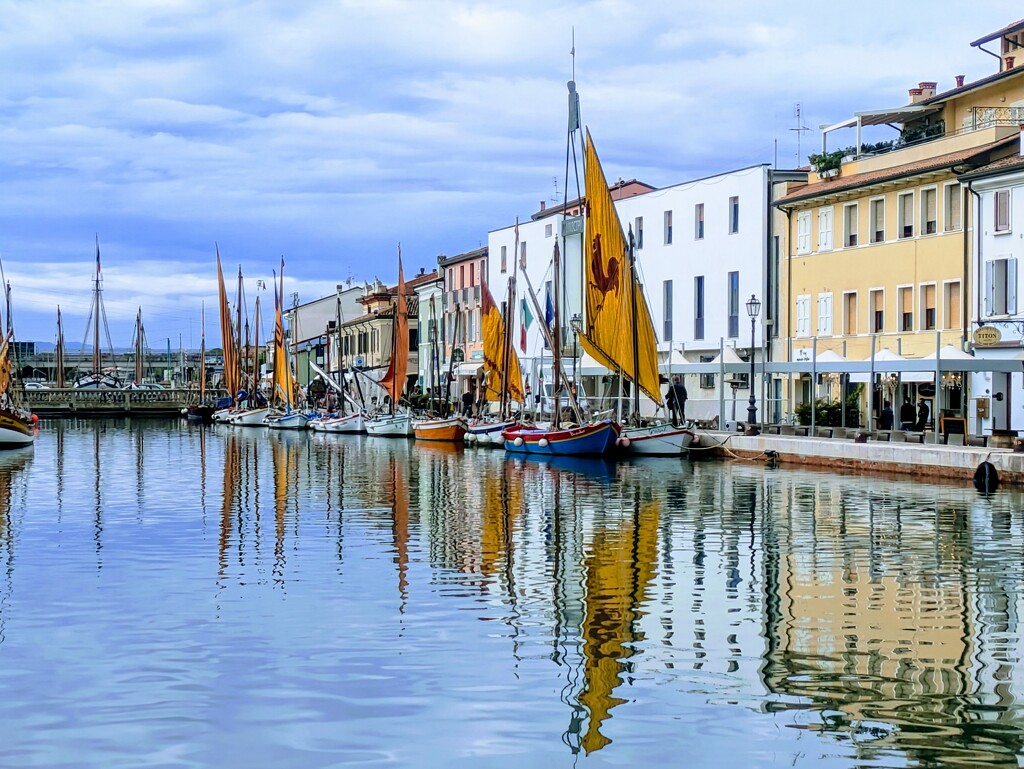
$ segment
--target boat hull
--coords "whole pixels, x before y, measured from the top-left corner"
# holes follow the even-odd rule
[[[669,423],[645,427],[633,428],[624,428],[616,444],[619,450],[626,455],[667,456],[685,456],[696,435],[691,430],[674,426]]]
[[[186,410],[186,417],[189,422],[205,424],[211,424],[213,421],[215,410],[213,406],[209,405],[195,405],[193,406],[188,406]]]
[[[604,454],[611,449],[619,435],[621,428],[618,424],[610,420],[604,421],[567,429],[556,429],[519,428],[507,429],[503,433],[505,447],[508,452],[545,455],[589,455],[596,456]]]
[[[310,427],[314,430],[319,432],[340,433],[346,433],[353,434],[366,432],[364,414],[358,413],[341,417],[336,417],[310,421]]]
[[[464,439],[466,443],[482,446],[489,446],[502,447],[504,443],[503,431],[521,426],[515,421],[507,421],[505,422],[474,424],[468,426]]]
[[[414,423],[413,428],[416,441],[431,441],[463,443],[466,432],[466,421],[460,417],[446,419],[425,420]]]
[[[407,414],[399,414],[399,415],[379,417],[363,421],[367,432],[370,436],[384,437],[393,437],[406,438],[413,435],[413,431],[411,417]]]
[[[304,414],[298,413],[288,413],[290,414],[269,415],[265,418],[264,423],[269,429],[284,430],[306,430],[310,418]]]
[[[11,410],[0,408],[0,449],[7,448],[16,448],[33,444],[35,435],[35,425],[32,417],[26,417]]]
[[[261,408],[259,409],[252,409],[236,413],[229,421],[228,424],[239,426],[248,426],[265,427],[264,420],[270,413],[269,408]]]

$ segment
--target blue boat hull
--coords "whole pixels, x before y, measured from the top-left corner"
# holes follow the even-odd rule
[[[508,452],[541,455],[598,456],[607,453],[613,447],[621,429],[618,424],[610,420],[568,429],[550,430],[530,428],[517,428],[503,432],[505,448]]]

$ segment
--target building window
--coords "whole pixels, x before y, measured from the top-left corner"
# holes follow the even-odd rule
[[[810,252],[811,227],[810,211],[803,211],[798,213],[797,218],[797,254],[806,254]]]
[[[672,331],[673,305],[673,280],[664,280],[663,285],[663,341],[669,341],[673,340]]]
[[[833,297],[832,293],[823,293],[818,295],[818,336],[833,336]]]
[[[502,245],[500,249],[500,271],[503,275],[507,272],[507,246]]]
[[[832,234],[833,228],[833,207],[828,207],[819,210],[818,219],[818,251],[832,250],[833,246],[833,238]]]
[[[934,234],[938,232],[937,221],[937,190],[933,188],[921,190],[921,232],[925,235]]]
[[[961,293],[959,281],[951,281],[944,284],[944,296],[943,300],[944,306],[944,323],[946,329],[958,329],[961,325]]]
[[[858,334],[858,317],[857,296],[857,292],[849,292],[843,294],[843,299],[844,305],[843,309],[844,325],[844,333],[847,335],[854,335]]]
[[[850,204],[844,206],[844,245],[847,247],[855,247],[858,243],[858,207],[856,203]]]
[[[636,246],[637,249],[643,249],[643,217],[636,217],[635,222]]]
[[[898,302],[900,310],[899,323],[899,330],[905,332],[913,331],[913,287],[898,287]]]
[[[796,336],[803,338],[810,336],[810,295],[801,295],[796,298]]]
[[[914,201],[913,192],[902,194],[898,196],[898,234],[899,238],[911,238],[914,234]]]
[[[880,243],[885,241],[885,198],[880,198],[871,201],[869,205],[869,213],[870,243]]]
[[[875,289],[870,291],[869,296],[869,303],[871,326],[872,333],[880,333],[884,332],[884,289]]]
[[[704,238],[704,203],[695,204],[695,240],[701,240]]]
[[[545,237],[547,238],[552,236],[553,232],[553,226],[550,222],[545,225]]]
[[[729,202],[729,233],[732,234],[738,233],[739,229],[739,196],[731,196]]]
[[[469,280],[469,285],[472,286],[476,285],[475,272],[475,262],[471,262],[469,266],[469,271],[470,275]]]
[[[740,306],[739,283],[739,272],[728,272],[728,336],[735,339],[739,334],[739,310]]]
[[[921,321],[923,330],[935,330],[937,327],[937,321],[936,288],[935,284],[927,284],[920,287],[921,299]]]
[[[1010,315],[1016,313],[1017,267],[1015,258],[1002,258],[992,260],[985,263],[985,312],[987,316],[1000,315]]]
[[[962,193],[960,183],[951,183],[944,186],[944,228],[947,232],[960,229],[961,225],[961,205]]]
[[[453,291],[455,290],[454,283],[454,268],[449,268],[447,272],[448,282],[448,290]]]
[[[519,267],[524,270],[526,269],[527,261],[527,243],[523,240],[520,244],[520,260]]]
[[[704,292],[704,276],[695,276],[694,281],[694,340],[704,340],[705,299]]]
[[[673,224],[672,219],[672,210],[668,210],[664,212],[664,242],[666,246],[672,244],[672,228]]]
[[[465,274],[465,265],[460,265],[459,274],[459,282],[460,284],[458,288],[461,289],[466,287]]]
[[[701,389],[715,389],[715,374],[703,373],[699,375],[699,385]],[[709,363],[714,361],[715,356],[711,355],[700,355],[700,363]]]
[[[996,232],[1010,232],[1010,190],[999,190],[995,192],[995,217],[994,226]]]

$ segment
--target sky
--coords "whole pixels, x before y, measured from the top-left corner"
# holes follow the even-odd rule
[[[476,2],[452,0],[131,0],[0,0],[0,258],[12,288],[17,338],[52,343],[60,304],[68,343],[85,340],[98,237],[103,268],[105,309],[114,347],[128,347],[140,306],[150,347],[199,345],[200,309],[205,300],[207,337],[217,338],[215,245],[231,275],[241,266],[250,298],[285,258],[285,295],[306,302],[329,294],[346,279],[395,281],[400,242],[406,274],[435,267],[438,254],[458,254],[487,243],[487,233],[529,216],[543,201],[561,200],[565,187],[566,84],[575,68],[583,120],[591,129],[607,174],[664,186],[761,162],[792,168],[820,145],[819,128],[865,110],[902,105],[918,81],[935,80],[944,91],[960,73],[969,81],[995,73],[997,61],[968,43],[1021,18],[1020,4],[1011,1],[902,3],[863,0],[853,6],[818,2],[681,2],[532,0]]]

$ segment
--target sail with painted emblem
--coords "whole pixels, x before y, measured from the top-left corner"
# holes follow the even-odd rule
[[[578,338],[584,349],[602,365],[636,383],[643,392],[658,404],[662,403],[659,382],[656,336],[649,309],[641,287],[631,268],[629,248],[590,134],[587,129],[585,147],[586,214],[584,247],[585,301],[585,326]]]
[[[487,373],[485,395],[487,401],[500,401],[503,379],[508,393],[513,401],[524,403],[525,399],[520,362],[517,353],[512,345],[506,324],[495,302],[486,282],[483,286],[482,301],[482,319],[484,366]]]

